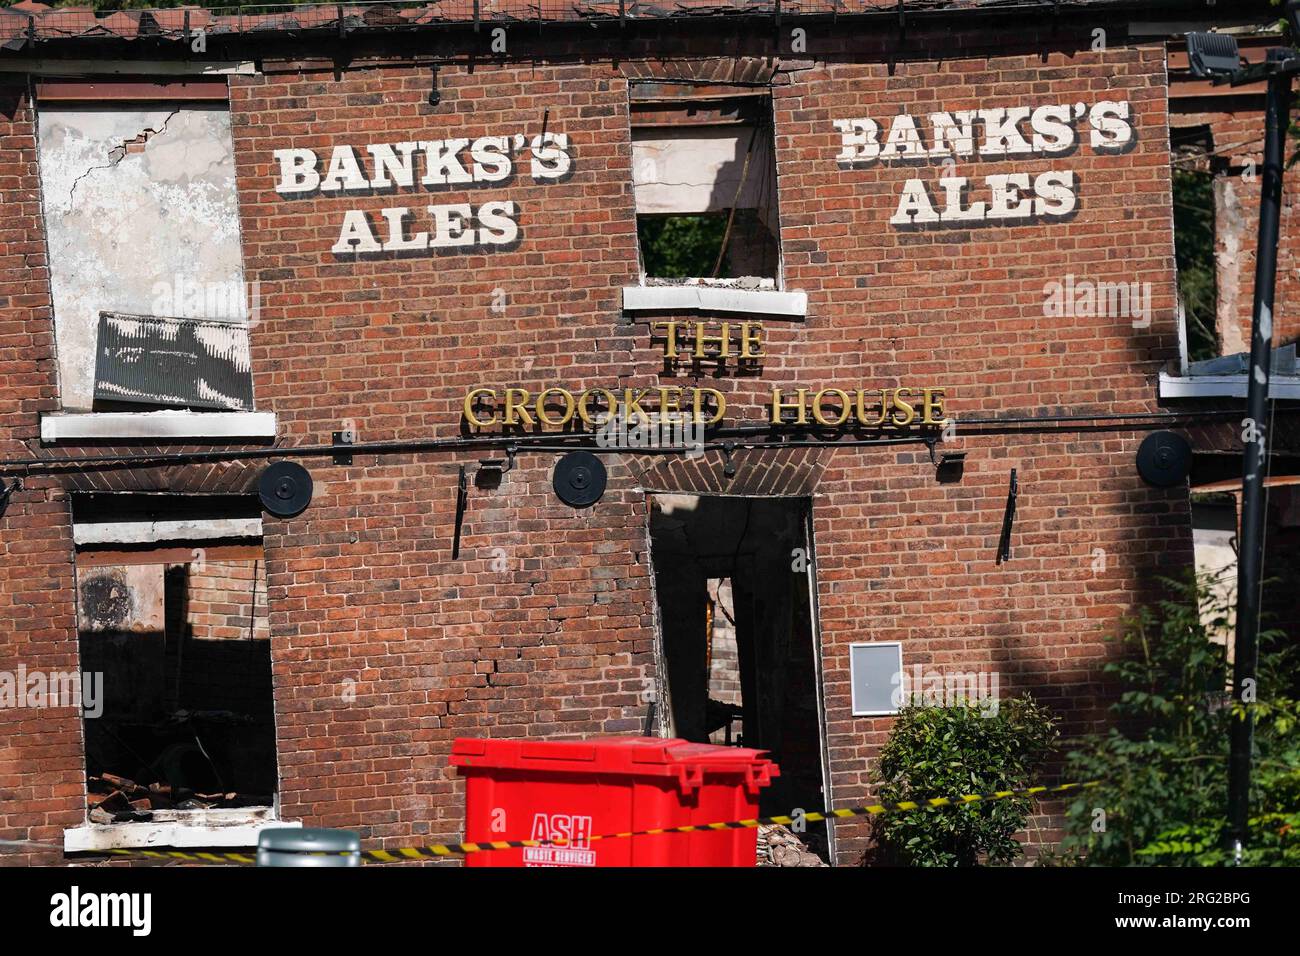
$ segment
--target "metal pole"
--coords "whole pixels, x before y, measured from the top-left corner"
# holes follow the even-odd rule
[[[1280,218],[1285,134],[1289,119],[1290,72],[1282,70],[1268,78],[1265,145],[1256,258],[1252,336],[1247,403],[1247,418],[1243,425],[1243,488],[1233,680],[1234,698],[1237,703],[1253,701],[1257,667],[1264,518],[1264,474],[1267,457],[1266,411],[1271,360],[1272,322]],[[1232,721],[1230,736],[1228,822],[1227,841],[1239,862],[1247,836],[1253,738],[1253,715],[1248,713],[1243,719]]]

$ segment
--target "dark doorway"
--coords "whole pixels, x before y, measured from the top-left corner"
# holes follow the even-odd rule
[[[799,808],[811,811],[825,806],[817,653],[807,499],[798,498],[761,498],[656,494],[649,496],[652,561],[661,626],[662,658],[666,698],[665,721],[672,735],[694,741],[728,744],[768,750],[780,766],[782,774],[761,795],[761,812],[767,816]],[[808,847],[825,859],[829,855],[824,823],[815,823],[799,835]]]

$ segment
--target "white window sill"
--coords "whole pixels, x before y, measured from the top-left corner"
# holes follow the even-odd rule
[[[1175,376],[1161,371],[1159,378],[1159,394],[1161,398],[1247,397],[1248,382],[1246,374],[1226,375]],[[1300,376],[1274,376],[1269,383],[1268,399],[1300,400]]]
[[[112,849],[141,849],[173,847],[256,847],[261,830],[273,828],[301,828],[301,821],[285,822],[276,819],[274,807],[177,811],[154,811],[154,821],[113,824],[89,824],[64,830],[64,849],[66,853],[102,851]]]
[[[273,439],[276,434],[276,415],[270,412],[196,412],[180,410],[164,410],[155,412],[99,412],[46,414],[41,417],[41,441],[45,444],[71,441],[137,439]]]
[[[73,529],[74,544],[79,547],[97,545],[122,544],[148,544],[164,542],[185,542],[237,538],[261,538],[263,531],[261,518],[197,519],[186,520],[82,522],[74,522]]]
[[[802,291],[784,291],[691,284],[677,285],[650,285],[623,287],[623,311],[686,311],[751,313],[805,317],[807,312],[807,294]]]

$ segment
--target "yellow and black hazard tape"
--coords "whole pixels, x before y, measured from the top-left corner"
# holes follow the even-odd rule
[[[1010,789],[981,794],[966,794],[950,797],[938,797],[917,801],[901,801],[889,804],[874,804],[749,819],[601,834],[588,837],[588,842],[644,836],[754,828],[773,825],[786,825],[921,809],[961,806],[999,801],[1015,797],[1044,797],[1097,787],[1102,781],[1084,782]],[[362,860],[385,863],[463,855],[501,850],[566,845],[566,840],[519,840],[438,844],[382,850],[361,850]],[[232,852],[195,852],[176,850],[113,849],[104,852],[117,856],[135,856],[164,860],[182,860],[193,862],[254,864],[255,854]],[[342,853],[315,852],[303,855],[347,855]]]

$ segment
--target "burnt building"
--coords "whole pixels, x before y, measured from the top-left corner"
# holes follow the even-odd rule
[[[376,848],[455,840],[461,829],[462,793],[447,757],[456,736],[671,735],[768,749],[783,769],[765,798],[772,810],[861,803],[897,707],[888,678],[909,670],[995,677],[1000,695],[1034,694],[1075,734],[1105,728],[1111,691],[1101,673],[1123,616],[1160,593],[1159,575],[1232,562],[1248,311],[1262,90],[1202,88],[1188,77],[1179,37],[1205,4],[1079,0],[1048,5],[830,0],[807,3],[545,4],[455,2],[344,4],[227,15],[196,8],[100,13],[24,2],[0,11],[0,196],[0,469],[6,478],[0,532],[0,672],[102,674],[94,717],[69,701],[0,708],[0,838],[48,844],[4,859],[45,863],[108,847],[250,847],[267,824],[348,827]],[[1293,272],[1286,264],[1279,288],[1269,567],[1284,567],[1297,532]],[[1186,435],[1196,453],[1189,478],[1158,488],[1134,466],[1139,443],[1159,428]],[[869,840],[861,822],[844,820],[809,842],[832,862],[858,862]],[[1254,57],[1270,15],[1262,3],[1221,21]],[[1203,201],[1200,245],[1175,228],[1178,209]],[[1293,628],[1295,589],[1273,588],[1274,610]],[[1030,839],[1052,841],[1050,804]]]

